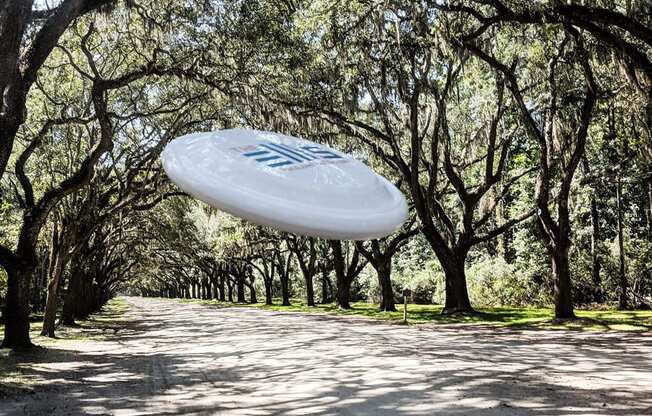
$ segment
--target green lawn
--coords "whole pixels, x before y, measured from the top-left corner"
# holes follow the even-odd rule
[[[441,315],[442,305],[428,305],[408,304],[408,322],[416,324],[431,323],[435,324],[484,325],[499,327],[520,327],[562,329],[573,329],[597,331],[613,330],[630,331],[647,331],[652,329],[652,311],[648,310],[625,311],[613,310],[576,310],[577,320],[562,322],[554,322],[552,318],[553,314],[551,308],[524,308],[504,307],[478,308],[479,313],[471,315],[457,315],[451,316]],[[335,304],[320,304],[314,307],[308,307],[301,300],[292,299],[292,306],[280,306],[280,300],[275,298],[275,305],[269,306],[261,303],[253,304],[238,304],[226,303],[213,300],[189,300],[181,299],[178,301],[198,303],[223,307],[255,307],[263,309],[285,312],[299,312],[350,315],[389,321],[401,322],[403,318],[402,304],[396,304],[398,312],[379,312],[376,304],[361,302],[352,303],[352,310],[340,310]]]
[[[78,327],[70,327],[58,326],[55,331],[56,338],[50,338],[39,335],[42,329],[42,315],[34,314],[30,316],[30,337],[36,345],[47,347],[55,345],[61,341],[66,340],[74,340],[97,339],[111,333],[114,329],[119,327],[117,323],[124,320],[121,316],[123,312],[127,309],[126,303],[120,297],[109,301],[102,309],[102,313],[89,316],[86,320],[77,320]],[[0,323],[0,333],[4,332],[4,325]]]

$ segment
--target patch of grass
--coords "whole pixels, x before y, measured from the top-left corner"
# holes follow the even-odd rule
[[[42,362],[47,361],[51,358],[49,352],[55,350],[50,350],[40,347],[36,347],[27,351],[13,352],[8,349],[0,349],[0,400],[3,398],[21,394],[34,393],[39,385],[46,381],[35,370],[35,366]],[[59,351],[52,355],[59,355]]]
[[[42,328],[42,321],[36,316],[30,319],[30,337],[36,348],[27,351],[13,352],[8,349],[0,349],[0,399],[14,395],[34,392],[39,385],[45,382],[36,369],[39,363],[63,360],[73,354],[64,347],[73,343],[103,339],[112,335],[127,325],[123,313],[128,308],[124,300],[118,298],[110,301],[105,305],[100,313],[89,316],[86,320],[77,320],[77,327],[66,327],[60,326],[56,328],[56,338],[50,338],[39,335]],[[4,326],[0,325],[0,332],[4,330]]]
[[[40,335],[43,326],[42,319],[42,315],[32,315],[30,318],[30,337],[33,343],[41,347],[52,347],[66,342],[73,341],[98,340],[119,329],[124,320],[122,316],[127,307],[126,302],[122,299],[116,298],[109,301],[102,309],[100,313],[92,315],[85,319],[76,321],[77,326],[72,327],[64,326],[57,326],[55,330],[55,339]],[[4,332],[4,325],[0,325],[0,333]]]
[[[497,327],[544,328],[551,329],[569,329],[593,331],[617,330],[622,331],[647,331],[652,329],[652,310],[621,311],[617,310],[576,310],[577,319],[560,322],[553,321],[553,311],[549,308],[526,308],[504,307],[477,308],[478,314],[441,315],[442,305],[430,305],[408,304],[408,322],[412,324],[434,324],[483,325]],[[403,318],[402,304],[396,304],[398,312],[380,312],[376,304],[361,302],[352,303],[352,309],[348,310],[339,309],[334,303],[319,304],[314,307],[309,307],[299,300],[293,298],[291,306],[280,306],[280,299],[275,299],[275,305],[255,304],[242,304],[221,302],[214,300],[179,299],[177,301],[210,305],[221,307],[254,307],[273,311],[333,314],[355,316],[388,321],[401,322]]]
[[[5,358],[3,353],[0,357],[0,400],[4,397],[9,397],[14,395],[32,392],[34,383],[19,369]]]

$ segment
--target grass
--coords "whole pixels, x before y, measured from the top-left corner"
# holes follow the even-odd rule
[[[79,341],[97,339],[102,338],[106,333],[116,329],[116,323],[124,320],[120,317],[127,308],[126,302],[118,297],[109,301],[102,309],[100,314],[92,315],[85,319],[81,320],[76,320],[77,326],[73,327],[61,326],[57,326],[55,332],[56,338],[51,338],[40,335],[43,325],[43,316],[39,314],[32,314],[30,317],[30,339],[37,345],[44,347],[53,346],[68,341]],[[4,332],[4,325],[0,323],[0,332]]]
[[[496,327],[567,329],[594,331],[647,331],[652,329],[652,310],[621,311],[617,310],[576,310],[577,319],[559,322],[553,321],[553,309],[547,308],[485,307],[477,308],[478,314],[441,315],[442,305],[430,305],[408,304],[408,322],[412,324],[433,324],[480,325]],[[361,302],[352,303],[352,309],[348,310],[339,309],[334,303],[319,304],[314,307],[309,307],[299,300],[293,299],[291,306],[280,306],[280,300],[275,299],[275,305],[255,304],[237,304],[221,302],[213,300],[181,299],[179,301],[226,307],[254,307],[273,311],[315,313],[356,316],[392,322],[402,322],[403,317],[402,304],[396,304],[398,312],[380,312],[376,304]]]
[[[33,315],[30,320],[30,338],[37,347],[28,351],[18,352],[13,352],[8,349],[0,349],[0,399],[17,394],[34,392],[39,384],[44,382],[41,378],[35,375],[34,368],[41,362],[46,362],[60,359],[68,353],[63,347],[67,344],[102,339],[111,335],[124,326],[123,312],[127,309],[126,303],[120,298],[112,300],[104,306],[100,314],[92,315],[85,320],[77,320],[77,327],[56,327],[56,338],[50,338],[39,335],[42,328],[42,316]],[[0,332],[4,332],[4,326],[0,324]]]

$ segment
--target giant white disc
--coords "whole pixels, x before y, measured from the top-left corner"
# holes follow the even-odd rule
[[[255,223],[302,235],[343,240],[363,240],[383,237],[397,229],[407,218],[407,207],[404,196],[394,185],[354,158],[325,146],[302,139],[270,132],[241,129],[232,129],[213,132],[189,134],[178,138],[168,144],[161,156],[163,167],[169,178],[184,191],[217,208]]]

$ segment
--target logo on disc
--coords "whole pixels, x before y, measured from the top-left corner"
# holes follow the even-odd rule
[[[270,168],[285,170],[301,169],[318,164],[343,163],[348,160],[332,151],[316,145],[292,146],[269,141],[263,143],[233,148],[232,149],[238,151],[243,156],[251,159]]]

